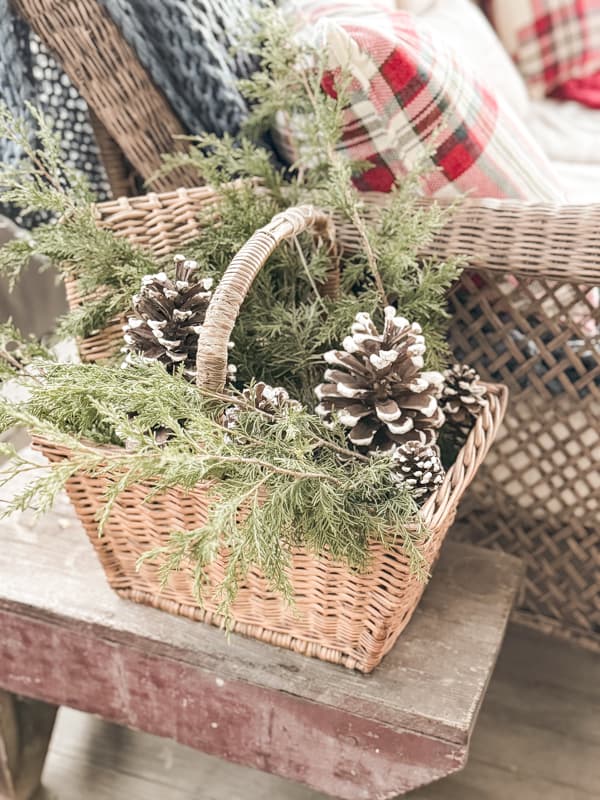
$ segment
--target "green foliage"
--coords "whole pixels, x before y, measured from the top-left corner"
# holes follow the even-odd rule
[[[22,153],[21,161],[17,164],[1,163],[0,168],[0,184],[3,202],[14,205],[26,211],[52,211],[59,215],[66,214],[93,201],[92,194],[85,176],[64,163],[61,157],[60,141],[48,122],[36,108],[28,103],[27,111],[33,120],[35,127],[33,132],[25,119],[14,117],[4,103],[0,102],[0,137],[13,142]]]
[[[93,197],[85,176],[72,169],[61,160],[58,135],[54,133],[42,115],[32,107],[27,107],[37,127],[32,132],[24,119],[14,118],[0,102],[0,137],[13,141],[23,153],[21,161],[17,164],[0,163],[0,200],[26,211],[51,211],[58,219],[37,226],[31,235],[9,242],[0,248],[0,274],[7,276],[12,286],[31,257],[37,255],[45,256],[63,276],[77,279],[79,294],[86,299],[86,304],[62,321],[61,334],[86,336],[106,324],[111,317],[129,307],[131,295],[138,289],[141,276],[156,270],[157,264],[151,256],[127,241],[97,227],[92,208]]]
[[[0,324],[0,384],[4,381],[21,376],[26,368],[38,359],[52,360],[52,355],[34,336],[26,337],[21,334],[11,321]]]
[[[331,211],[336,225],[354,229],[353,246],[333,255],[309,233],[278,248],[255,281],[234,328],[233,358],[241,384],[257,380],[284,387],[305,404],[305,410],[286,410],[270,416],[248,407],[243,397],[210,396],[157,364],[138,364],[123,370],[112,366],[39,364],[25,404],[0,401],[0,431],[17,423],[71,450],[71,459],[54,465],[7,509],[35,502],[44,510],[74,470],[111,475],[101,525],[120,494],[130,484],[147,481],[157,491],[177,486],[190,489],[202,480],[218,480],[219,498],[202,530],[173,532],[168,546],[147,556],[161,559],[164,580],[184,563],[194,565],[198,597],[203,591],[205,568],[223,545],[232,554],[220,597],[227,609],[243,576],[256,564],[276,589],[289,598],[286,570],[292,547],[301,544],[316,553],[324,551],[359,570],[368,564],[369,543],[401,541],[416,573],[424,570],[420,546],[424,536],[413,497],[393,483],[387,457],[369,458],[347,451],[344,431],[326,428],[313,413],[313,388],[323,375],[322,351],[339,346],[358,311],[367,311],[380,326],[384,304],[393,303],[405,317],[422,324],[428,347],[428,368],[442,367],[446,356],[446,290],[461,271],[458,262],[421,261],[417,253],[445,221],[441,210],[417,203],[418,170],[403,180],[376,211],[353,186],[352,179],[363,166],[351,162],[338,150],[346,98],[344,76],[339,80],[335,99],[323,94],[319,83],[323,64],[317,54],[296,43],[277,13],[267,15],[256,43],[260,69],[242,88],[251,104],[251,114],[240,138],[191,137],[189,153],[165,157],[164,171],[193,164],[203,179],[219,189],[219,200],[201,212],[202,237],[186,246],[186,257],[198,260],[201,272],[219,279],[236,253],[258,228],[288,206],[306,202]],[[28,151],[20,172],[0,171],[0,182],[12,200],[32,208],[49,207],[61,216],[61,223],[39,226],[33,237],[0,250],[0,270],[13,276],[33,252],[43,253],[67,275],[76,276],[86,303],[63,322],[62,332],[85,335],[126,310],[142,276],[165,267],[149,255],[97,227],[86,188],[61,168],[52,136],[38,116],[42,153]],[[301,142],[302,163],[281,168],[255,139],[272,124],[276,112],[292,118]],[[339,259],[342,289],[336,298],[321,297],[320,287]],[[240,408],[234,432],[220,425],[224,407],[233,403]],[[4,112],[0,135],[26,135]],[[26,460],[15,458],[12,472],[34,469]],[[168,430],[169,441],[161,447],[155,432]],[[48,149],[48,164],[39,166]]]
[[[250,80],[242,82],[242,91],[250,102],[251,112],[240,140],[207,136],[193,137],[190,153],[165,158],[165,169],[183,165],[195,167],[200,177],[221,190],[222,200],[203,213],[201,238],[188,246],[188,253],[217,278],[255,230],[268,222],[275,213],[295,204],[308,203],[333,211],[338,225],[353,226],[357,232],[355,252],[345,252],[342,264],[342,292],[335,301],[319,297],[314,289],[323,281],[328,265],[326,256],[308,235],[301,238],[303,257],[299,256],[296,243],[279,248],[259,274],[234,328],[235,358],[243,382],[255,378],[283,386],[307,403],[319,374],[319,353],[340,343],[358,311],[368,311],[378,323],[384,302],[393,302],[404,316],[421,324],[428,343],[427,368],[443,368],[447,354],[446,335],[446,292],[461,271],[458,261],[422,261],[417,254],[444,222],[445,212],[435,206],[418,206],[419,169],[415,170],[386,197],[386,203],[374,211],[352,184],[352,177],[361,169],[338,150],[347,99],[343,75],[336,85],[337,97],[329,97],[319,88],[323,65],[318,54],[293,40],[288,26],[276,11],[264,17],[254,45],[260,67]],[[275,167],[270,155],[252,140],[272,126],[278,114],[292,119],[301,145],[302,163],[289,170]],[[231,181],[247,181],[243,188]]]
[[[418,510],[412,497],[392,482],[389,461],[383,457],[369,460],[346,451],[343,432],[327,428],[307,410],[285,409],[272,416],[251,408],[243,398],[205,396],[179,375],[170,376],[158,365],[139,365],[124,370],[109,366],[48,364],[43,381],[32,386],[30,399],[19,405],[0,400],[0,432],[13,424],[24,424],[33,432],[72,449],[70,460],[51,465],[47,473],[11,502],[5,514],[34,503],[45,511],[68,477],[76,470],[116,476],[106,494],[105,521],[119,493],[134,483],[149,481],[157,492],[172,487],[192,488],[202,481],[218,481],[219,502],[214,505],[207,525],[200,530],[173,532],[168,546],[147,556],[161,558],[165,578],[185,560],[194,563],[199,600],[202,593],[204,569],[223,545],[231,551],[227,575],[219,591],[225,612],[235,596],[236,588],[252,566],[261,567],[273,588],[290,598],[291,591],[285,569],[293,546],[303,545],[312,553],[330,552],[333,558],[360,570],[368,566],[370,542],[381,541],[390,546],[396,539],[403,542],[417,572],[423,574],[425,567],[419,546],[425,534],[415,522]],[[219,422],[225,405],[239,404],[237,428],[226,431]],[[158,446],[152,431],[161,426],[168,427],[172,436],[165,446]],[[127,439],[138,443],[134,453],[122,447],[102,448],[101,443],[123,444]],[[31,470],[28,460],[16,458],[11,473]]]

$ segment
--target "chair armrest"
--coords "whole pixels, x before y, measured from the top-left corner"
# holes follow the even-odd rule
[[[579,206],[535,204],[488,199],[484,200],[466,200],[452,203],[436,200],[422,200],[418,203],[424,207],[432,203],[454,207],[450,210],[445,224],[421,253],[426,257],[466,256],[470,267],[592,286],[600,285],[600,203]],[[182,246],[202,232],[198,213],[218,203],[219,195],[212,187],[204,186],[111,201],[95,206],[98,224],[128,238],[135,243],[150,249],[159,257]],[[340,239],[350,250],[360,245],[355,231],[351,226],[341,224],[338,228]],[[385,195],[369,198],[375,206],[385,201]]]
[[[427,246],[422,255],[444,258],[451,256],[466,256],[471,267],[511,273],[591,286],[600,285],[600,203],[584,205],[557,205],[488,199],[458,201],[449,215],[447,222]],[[433,202],[450,205],[439,201],[424,200],[420,203],[425,206]]]

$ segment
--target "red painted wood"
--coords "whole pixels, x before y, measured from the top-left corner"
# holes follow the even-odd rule
[[[466,747],[402,730],[396,730],[340,710],[324,707],[281,692],[277,693],[239,681],[223,680],[218,675],[192,665],[101,639],[86,632],[76,633],[55,625],[0,611],[0,681],[7,690],[93,713],[122,725],[164,736],[214,755],[301,782],[326,793],[348,800],[385,800],[456,771],[465,764]]]
[[[469,740],[490,677],[522,572],[516,558],[448,542],[413,620],[394,649],[371,675],[366,676],[239,636],[226,637],[216,628],[125,601],[109,589],[92,547],[67,503],[59,501],[54,511],[36,520],[28,511],[0,525],[0,687],[30,697],[93,712],[115,722],[171,738],[216,755],[286,777],[349,800],[388,798],[452,773],[464,764]]]

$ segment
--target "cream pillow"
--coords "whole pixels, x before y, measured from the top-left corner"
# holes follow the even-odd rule
[[[436,38],[441,38],[463,57],[480,81],[504,98],[519,117],[523,120],[528,116],[529,110],[528,90],[524,81],[512,60],[484,14],[471,0],[397,0],[397,6],[402,9],[411,11],[419,16],[419,20],[436,33]]]

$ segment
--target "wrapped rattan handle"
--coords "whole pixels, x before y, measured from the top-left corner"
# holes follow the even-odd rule
[[[220,392],[225,384],[227,368],[228,343],[241,306],[259,271],[280,243],[301,233],[309,228],[330,241],[334,240],[334,227],[330,216],[310,205],[296,206],[276,215],[267,225],[256,231],[231,261],[209,304],[199,337],[197,359],[197,383],[199,387],[215,392]]]

